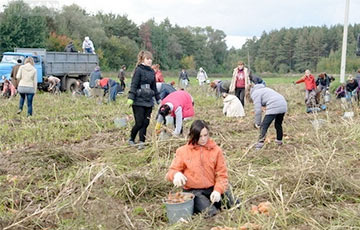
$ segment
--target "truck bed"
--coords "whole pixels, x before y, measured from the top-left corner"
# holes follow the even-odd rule
[[[94,69],[98,64],[98,58],[96,54],[75,53],[63,52],[46,52],[46,56],[44,62],[45,75],[63,76],[68,75],[68,76],[75,75],[73,76],[85,75],[89,75]]]

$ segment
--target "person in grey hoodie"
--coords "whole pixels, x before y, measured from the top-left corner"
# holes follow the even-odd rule
[[[255,146],[256,149],[261,149],[264,144],[267,131],[273,120],[275,120],[276,138],[275,142],[279,145],[282,145],[283,132],[282,125],[283,120],[284,116],[287,111],[287,103],[284,97],[273,89],[265,87],[263,84],[256,84],[250,91],[250,95],[254,105],[255,115],[255,127],[260,129],[260,134],[258,142]],[[261,123],[262,115],[262,107],[265,107],[265,117]]]

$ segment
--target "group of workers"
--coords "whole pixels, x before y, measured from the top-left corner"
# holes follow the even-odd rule
[[[170,181],[177,187],[182,187],[185,192],[190,192],[194,194],[194,209],[195,213],[205,212],[206,216],[212,216],[219,212],[223,200],[235,201],[230,192],[225,158],[221,149],[210,137],[208,124],[203,120],[196,120],[191,124],[188,143],[178,149],[166,175],[166,179]],[[136,66],[131,81],[127,102],[132,108],[135,121],[130,133],[128,144],[142,150],[145,146],[147,129],[149,125],[152,111],[156,102],[159,106],[156,119],[155,131],[158,133],[162,125],[174,125],[173,136],[180,136],[183,132],[183,120],[189,118],[195,114],[193,97],[185,90],[190,80],[184,68],[180,73],[179,80],[180,90],[177,90],[172,86],[176,83],[166,84],[158,66],[152,66],[153,55],[148,51],[139,51]],[[255,112],[254,127],[259,129],[259,136],[255,148],[259,150],[264,146],[267,131],[272,122],[275,121],[276,137],[275,143],[279,146],[283,144],[283,130],[282,125],[287,108],[287,103],[284,97],[273,89],[267,87],[264,80],[250,72],[245,66],[244,62],[239,61],[237,66],[233,71],[232,79],[223,81],[217,80],[210,83],[210,87],[214,89],[217,97],[223,97],[224,104],[223,111],[224,115],[232,117],[240,117],[245,116],[245,101],[253,103]],[[23,66],[20,66],[15,78],[19,81],[18,90],[21,96],[18,113],[21,113],[25,98],[28,102],[28,115],[32,116],[32,100],[37,88],[36,74],[31,58],[27,58]],[[120,83],[108,78],[101,78],[100,67],[96,67],[90,77],[90,82],[82,84],[87,90],[98,87],[108,90],[111,100],[115,100],[119,86],[123,92],[125,88],[125,74],[126,66],[123,66],[118,76]],[[310,96],[328,89],[332,78],[325,73],[320,74],[316,82],[308,69],[302,78],[295,82],[296,84],[304,82],[306,87],[306,104]],[[204,69],[200,68],[197,77],[200,86],[208,82],[208,77]],[[60,79],[51,76],[46,79],[51,88],[60,88]],[[352,83],[353,79],[349,79],[349,88]],[[136,142],[136,136],[139,136],[139,143]],[[265,109],[265,117],[261,116]],[[350,87],[347,91],[351,91]]]

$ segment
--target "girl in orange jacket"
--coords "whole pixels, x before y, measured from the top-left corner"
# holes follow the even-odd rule
[[[195,120],[191,126],[189,136],[190,139],[187,144],[177,149],[175,158],[172,163],[166,176],[166,179],[173,182],[176,187],[183,187],[184,191],[193,193],[195,195],[194,204],[194,213],[198,213],[207,210],[207,215],[212,216],[216,214],[220,208],[222,195],[226,191],[228,184],[228,180],[227,169],[222,151],[218,145],[213,140],[209,138],[209,129],[206,123],[201,120]]]

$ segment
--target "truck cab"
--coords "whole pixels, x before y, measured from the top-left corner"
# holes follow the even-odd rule
[[[0,64],[0,86],[2,87],[3,81],[4,83],[3,77],[4,75],[6,79],[10,80],[13,66],[17,65],[18,64],[18,60],[21,60],[21,65],[23,65],[25,60],[27,57],[31,57],[34,59],[35,67],[37,71],[37,79],[38,83],[42,83],[43,81],[43,69],[42,58],[40,55],[36,55],[29,53],[5,52],[5,54],[4,52]]]

